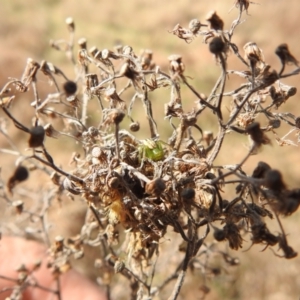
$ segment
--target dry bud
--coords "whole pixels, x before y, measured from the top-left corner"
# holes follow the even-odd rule
[[[24,206],[24,202],[21,200],[15,200],[17,201],[13,201],[12,205],[15,207],[17,214],[21,214],[23,212]]]
[[[226,45],[222,39],[221,37],[214,37],[209,44],[209,48],[210,52],[216,55],[218,55],[225,51],[226,47]]]
[[[129,127],[130,131],[135,132],[139,131],[140,127],[140,126],[139,122],[132,122]]]
[[[184,73],[185,67],[182,61],[182,57],[181,55],[173,54],[168,57],[168,59],[170,62],[169,68],[172,73],[174,74],[178,74],[180,75]]]
[[[69,32],[74,32],[75,30],[75,25],[73,19],[74,18],[68,17],[65,21],[66,24],[68,28]]]
[[[166,185],[164,181],[160,178],[157,178],[152,180],[147,183],[145,188],[145,192],[150,195],[154,195],[158,197],[161,195],[166,188]]]
[[[281,44],[276,48],[275,53],[279,58],[280,59],[282,64],[288,64],[290,63],[296,65],[298,68],[298,62],[295,57],[291,54],[288,48],[288,45],[286,44]]]
[[[78,44],[81,50],[82,49],[87,49],[87,42],[86,38],[82,38],[78,40]]]
[[[266,171],[265,176],[264,174],[264,179],[263,181],[265,186],[271,190],[278,192],[282,191],[286,187],[284,183],[282,178],[282,174],[277,170],[269,169],[271,170]]]
[[[143,50],[140,56],[140,62],[143,70],[153,70],[155,67],[155,63],[152,62],[153,54],[152,50],[146,49],[147,50]]]
[[[246,12],[248,12],[249,4],[250,6],[250,1],[248,0],[236,0],[235,5],[234,3],[235,7],[240,8],[240,11],[246,10]]]
[[[16,168],[14,173],[12,177],[11,178],[13,177],[14,179],[15,180],[19,182],[24,181],[29,177],[29,173],[26,167],[20,165]]]
[[[226,238],[226,234],[224,230],[218,228],[214,228],[214,232],[213,234],[214,238],[218,241],[224,241]]]
[[[183,201],[188,203],[193,201],[195,197],[195,193],[196,194],[194,189],[192,188],[187,188],[183,189],[181,193],[181,197]]]
[[[254,170],[252,174],[252,177],[255,178],[259,178],[261,179],[265,177],[266,172],[270,170],[272,168],[266,163],[261,161],[261,163],[260,161]]]
[[[210,29],[218,31],[219,30],[223,30],[224,24],[223,20],[217,15],[216,11],[212,11],[210,12],[209,12],[206,18],[206,19],[210,24]]]
[[[75,94],[77,90],[77,84],[75,82],[71,81],[66,81],[63,85],[63,89],[67,97],[68,97]]]
[[[64,238],[61,236],[56,236],[55,239],[55,250],[59,252],[63,250],[64,244]]]
[[[85,75],[86,79],[86,86],[88,90],[97,86],[98,86],[99,82],[97,74],[87,74]]]
[[[120,69],[119,74],[120,76],[124,76],[132,80],[135,80],[139,75],[139,73],[132,68],[129,64],[128,62],[127,62],[123,64]]]
[[[43,144],[45,136],[45,130],[43,126],[36,126],[30,129],[30,137],[28,143],[30,148],[35,148],[43,146]]]
[[[233,223],[227,223],[224,227],[223,229],[227,240],[228,240],[230,248],[237,250],[242,247],[242,244],[243,240],[240,234],[239,229],[237,225]]]
[[[26,180],[29,176],[29,173],[27,169],[23,166],[18,166],[15,170],[13,174],[9,179],[7,183],[7,187],[10,193],[15,186],[15,185],[21,182]]]
[[[125,116],[125,113],[122,111],[118,109],[112,109],[108,115],[107,117],[109,121],[109,123],[112,123],[117,124],[121,123]]]
[[[259,48],[255,42],[248,42],[248,43],[244,45],[243,50],[244,48],[244,56],[245,60],[249,62],[249,64],[252,68],[256,67],[261,68],[265,65],[264,62],[264,58],[262,50]]]
[[[27,62],[24,72],[22,76],[21,81],[23,84],[23,86],[21,87],[17,86],[17,89],[22,92],[26,92],[28,87],[31,82],[36,80],[36,75],[39,69],[40,69],[40,65],[37,62],[30,58],[29,59],[28,57]]]
[[[196,34],[201,28],[201,26],[205,26],[197,19],[193,19],[189,22],[189,26],[188,26],[190,31],[194,34]]]
[[[260,127],[260,125],[258,122],[254,122],[252,123],[246,127],[245,131],[250,135],[251,139],[255,142],[257,146],[261,146],[263,144],[269,144],[270,142],[269,138],[264,134]]]
[[[281,126],[281,122],[280,119],[273,119],[269,121],[269,127],[270,125],[273,129],[277,129]]]
[[[127,45],[126,45],[122,48],[122,52],[124,55],[133,56],[134,56],[133,50],[131,46]]]

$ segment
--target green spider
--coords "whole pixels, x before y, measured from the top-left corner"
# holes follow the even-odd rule
[[[164,157],[164,150],[162,146],[163,142],[158,140],[159,141],[154,141],[150,139],[144,139],[146,140],[142,140],[140,145],[138,146],[138,150],[140,158],[141,159],[146,158],[153,161],[159,161],[163,159]]]

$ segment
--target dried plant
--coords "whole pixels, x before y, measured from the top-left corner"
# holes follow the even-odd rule
[[[75,77],[71,80],[55,65],[46,61],[39,63],[29,58],[21,79],[12,79],[0,90],[1,108],[6,117],[1,119],[0,133],[7,138],[13,149],[0,149],[1,152],[17,156],[16,167],[8,181],[2,182],[0,198],[6,203],[7,208],[13,207],[20,219],[16,218],[15,224],[21,232],[24,224],[35,228],[31,234],[34,238],[43,241],[49,249],[49,268],[58,282],[61,274],[72,268],[71,258],[80,259],[88,247],[97,248],[98,255],[95,259],[95,267],[100,269],[98,282],[107,292],[108,300],[115,287],[112,277],[121,275],[130,282],[130,299],[150,299],[160,295],[169,282],[174,281],[173,289],[169,299],[177,299],[189,268],[201,272],[203,279],[203,294],[210,292],[205,282],[211,273],[218,273],[209,267],[208,261],[219,255],[226,265],[236,265],[240,262],[226,250],[220,250],[218,242],[224,241],[233,250],[240,250],[247,239],[253,244],[261,244],[264,249],[269,248],[277,255],[289,259],[298,255],[288,243],[280,218],[291,215],[298,209],[300,202],[300,189],[288,189],[279,171],[262,161],[255,167],[252,174],[246,174],[243,170],[244,163],[264,145],[272,143],[271,133],[280,145],[298,145],[300,141],[300,117],[281,111],[286,101],[296,94],[296,88],[282,83],[283,78],[299,74],[300,70],[297,59],[290,53],[287,44],[281,44],[275,51],[283,65],[278,72],[267,64],[262,51],[254,41],[243,46],[244,54],[232,40],[236,27],[241,23],[241,16],[249,11],[250,1],[235,1],[239,13],[228,31],[224,29],[224,22],[215,11],[208,14],[206,25],[194,18],[186,29],[179,24],[170,32],[189,43],[201,35],[208,46],[201,51],[211,51],[222,72],[209,96],[205,96],[191,85],[185,71],[184,58],[180,55],[169,55],[169,72],[162,70],[153,60],[154,52],[146,49],[138,56],[130,46],[119,46],[112,50],[87,49],[87,40],[80,38],[76,58],[74,41],[75,23],[70,17],[66,21],[71,39],[51,41],[52,48],[65,53],[75,69]],[[73,200],[86,202],[86,217],[78,235],[65,238],[58,235],[52,242],[47,214],[54,200],[60,200],[66,195]],[[238,164],[215,165],[215,161],[229,132],[249,136],[250,145],[247,154]],[[168,251],[167,246],[161,247],[165,235],[172,230],[183,241],[178,250],[177,266],[170,270],[160,285],[155,284],[157,264],[162,251]],[[36,197],[40,203],[33,208],[27,207],[18,197],[19,183],[27,180],[31,172],[44,172],[52,184]],[[45,139],[58,138],[67,135],[80,150],[72,154],[71,163],[74,169],[68,172],[68,165],[59,166],[45,144]],[[162,108],[152,107],[151,92],[166,88],[170,89],[170,99],[164,108],[165,118],[170,120],[172,133],[168,140],[160,140],[154,111]],[[33,89],[34,127],[28,128],[18,121],[19,116],[10,112],[20,94],[29,92]],[[28,134],[29,155],[23,155],[7,133],[7,120]],[[137,99],[141,100],[151,135],[141,140],[134,135],[143,125],[133,119],[131,114]],[[213,112],[219,132],[203,131],[197,123],[204,109]],[[35,272],[24,267],[18,273],[11,299],[19,299],[15,294],[30,284],[30,274]],[[185,85],[197,99],[197,105],[189,111],[183,110],[181,89]],[[52,89],[44,99],[40,96],[36,76],[47,76]],[[225,92],[226,80],[230,73],[240,77],[245,81],[234,90]],[[227,55],[237,55],[245,71],[228,70]],[[281,138],[276,131],[282,124],[290,128],[287,134]],[[90,104],[97,101],[100,114],[92,117]],[[230,113],[226,113],[222,104],[225,97],[231,100]],[[279,230],[272,232],[268,227],[271,220],[277,221]],[[224,194],[223,189],[229,185],[234,191],[234,196]],[[285,73],[285,66],[290,63],[296,67],[291,73]],[[193,137],[191,127],[199,131],[201,138]],[[2,233],[12,233],[11,229],[2,224]],[[293,131],[296,137],[293,141],[286,139]],[[123,124],[126,118],[130,119],[129,130]],[[58,82],[59,77],[65,81],[61,88]],[[178,126],[173,125],[172,119],[178,119]],[[54,293],[60,300],[59,290]]]

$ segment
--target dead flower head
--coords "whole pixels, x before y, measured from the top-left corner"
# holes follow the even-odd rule
[[[248,43],[244,45],[243,50],[244,48],[244,57],[245,59],[249,64],[252,69],[256,67],[260,69],[262,69],[265,64],[264,59],[263,53],[261,49],[259,48],[255,42],[248,42]]]
[[[298,67],[299,66],[299,62],[296,59],[290,52],[287,44],[282,44],[278,46],[275,51],[276,55],[278,56],[281,61],[282,64],[293,64]]]
[[[177,74],[182,76],[185,69],[185,67],[182,61],[182,57],[181,55],[173,54],[168,57],[170,63],[169,64],[169,68],[171,72],[173,75]]]
[[[210,29],[213,30],[218,31],[218,30],[222,31],[224,26],[224,22],[223,21],[218,15],[216,12],[217,11],[212,11],[208,13],[206,19],[209,23],[210,25]]]
[[[271,143],[270,139],[266,136],[260,127],[260,125],[258,122],[254,122],[252,123],[246,127],[245,131],[249,134],[251,138],[255,143],[258,147],[264,144],[269,144]]]

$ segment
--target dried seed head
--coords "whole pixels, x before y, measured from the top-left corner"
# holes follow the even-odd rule
[[[81,49],[87,49],[87,42],[86,38],[81,38],[78,40],[78,44],[80,48]]]
[[[67,97],[68,97],[75,94],[77,90],[77,84],[73,81],[69,81],[71,80],[67,81],[63,84],[63,89]]]
[[[56,236],[55,239],[55,250],[59,252],[63,250],[64,244],[64,238],[61,236]]]
[[[290,63],[295,65],[298,66],[298,62],[295,57],[291,54],[288,48],[288,45],[286,44],[281,44],[276,48],[275,53],[279,58],[280,59],[282,64],[288,64]]]
[[[8,189],[11,193],[12,191],[12,190],[16,185],[17,184],[21,182],[26,180],[29,176],[29,173],[27,169],[23,166],[18,166],[15,170],[12,176],[8,179],[7,186]]]
[[[280,127],[281,126],[281,122],[280,119],[273,119],[269,121],[269,126],[270,126],[274,129],[276,129]]]
[[[97,86],[99,83],[98,77],[97,74],[87,74],[85,75],[86,77],[86,86],[88,90],[92,88]]]
[[[250,6],[250,1],[248,0],[236,0],[235,5],[234,3],[235,7],[240,8],[240,11],[246,10],[246,12],[248,12],[249,4]]]
[[[112,109],[109,113],[107,117],[107,122],[111,124],[113,123],[117,125],[117,124],[121,123],[125,116],[125,113],[122,111],[118,109]]]
[[[30,129],[30,137],[28,143],[30,148],[35,148],[43,146],[43,144],[45,136],[45,130],[43,126],[36,126]]]
[[[244,45],[243,50],[244,48],[244,57],[246,61],[248,61],[251,67],[256,67],[254,66],[260,67],[264,66],[264,58],[262,50],[259,48],[255,42],[248,42],[248,43]]]
[[[245,131],[250,135],[251,139],[255,142],[257,146],[261,146],[263,144],[270,144],[270,140],[269,139],[263,132],[260,127],[260,125],[258,122],[254,122],[252,123],[246,127]]]
[[[271,170],[266,171],[264,178],[264,185],[271,190],[277,192],[281,191],[286,188],[282,178],[282,174],[277,170],[269,169]]]
[[[184,73],[185,67],[182,61],[182,57],[181,55],[173,54],[168,57],[168,59],[170,62],[169,67],[170,71],[174,74],[178,74],[180,75]]]
[[[239,229],[237,225],[233,223],[227,223],[224,227],[223,229],[225,233],[226,237],[227,241],[228,240],[230,248],[237,250],[242,247],[242,244],[243,240],[240,234]]]
[[[65,20],[65,22],[67,25],[69,32],[74,32],[75,30],[75,24],[73,18],[69,17]]]
[[[139,75],[139,73],[132,68],[129,64],[128,62],[127,62],[123,64],[120,69],[119,74],[120,76],[124,76],[132,80],[135,80]]]
[[[39,69],[40,69],[40,65],[35,61],[31,58],[29,58],[28,57],[27,62],[24,72],[22,76],[21,81],[23,85],[21,86],[16,86],[18,91],[22,92],[26,92],[28,88],[28,87],[31,83],[32,82],[36,80],[36,75]]]
[[[223,20],[217,15],[216,11],[212,11],[208,13],[206,19],[210,24],[210,29],[215,30],[223,30],[224,24]]]
[[[181,193],[181,197],[183,201],[188,203],[193,201],[195,197],[195,193],[196,194],[194,189],[192,188],[185,188]]]
[[[152,50],[148,49],[144,50],[143,50],[140,56],[141,65],[143,70],[150,70],[154,69],[155,65],[152,61],[153,55],[153,54]]]
[[[202,25],[200,21],[197,19],[193,19],[189,22],[189,26],[188,26],[190,31],[194,34],[196,34],[200,29]]]
[[[20,182],[24,181],[29,177],[29,173],[26,167],[20,165],[16,168],[12,177],[17,181]]]
[[[299,199],[294,198],[290,197],[286,197],[288,198],[281,199],[284,201],[279,201],[274,203],[273,206],[274,209],[279,213],[285,216],[288,216],[296,212],[299,206]]]
[[[23,212],[24,206],[24,202],[21,200],[15,200],[17,201],[13,201],[12,205],[15,207],[17,214],[21,214]]]
[[[129,127],[130,131],[135,132],[139,131],[140,127],[140,126],[139,122],[132,122]]]
[[[252,177],[255,178],[260,178],[260,179],[264,178],[265,175],[267,171],[269,171],[271,168],[267,163],[260,161],[254,170],[252,174]]]
[[[216,37],[212,39],[209,45],[209,48],[210,52],[216,55],[218,55],[225,51],[226,47],[226,45],[222,39],[223,38],[217,37]]]
[[[214,238],[218,241],[224,241],[226,238],[226,232],[224,230],[216,228],[214,228],[214,232],[213,234]]]
[[[87,132],[90,137],[94,138],[98,136],[99,135],[99,131],[96,127],[92,126],[89,127]]]
[[[161,195],[166,188],[166,185],[164,181],[160,178],[157,178],[152,180],[147,183],[145,188],[145,192],[150,195],[154,195],[158,197]]]

